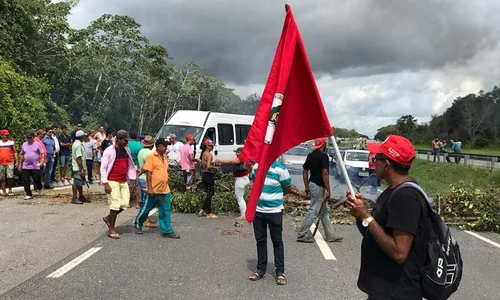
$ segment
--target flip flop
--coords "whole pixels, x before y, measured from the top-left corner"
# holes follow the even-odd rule
[[[119,234],[117,233],[112,234],[108,233],[108,237],[109,237],[113,239],[119,239],[121,238]]]

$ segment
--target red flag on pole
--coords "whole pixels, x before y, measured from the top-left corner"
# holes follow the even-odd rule
[[[258,201],[262,191],[267,171],[275,160],[282,154],[295,146],[312,139],[333,136],[333,131],[323,106],[299,31],[289,6],[285,4],[286,16],[281,36],[270,72],[256,115],[248,136],[245,142],[241,156],[245,161],[253,160],[259,163],[256,176],[247,205],[246,218],[249,223],[253,221]]]

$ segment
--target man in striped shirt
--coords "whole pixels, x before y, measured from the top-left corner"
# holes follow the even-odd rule
[[[264,277],[267,269],[267,227],[269,229],[274,250],[276,281],[277,285],[286,285],[286,280],[284,271],[284,248],[282,236],[282,230],[284,202],[283,194],[293,193],[291,186],[291,177],[287,169],[279,162],[275,161],[270,168],[267,173],[262,193],[257,204],[256,213],[253,223],[254,232],[257,245],[258,262],[256,271],[249,276],[250,280],[255,281]],[[254,181],[259,164],[255,164],[252,169],[250,179]]]

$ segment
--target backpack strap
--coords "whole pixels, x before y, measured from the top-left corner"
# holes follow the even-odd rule
[[[414,188],[415,189],[420,192],[420,193],[424,198],[429,205],[430,206],[433,202],[432,198],[430,198],[420,186],[416,183],[411,181],[407,181],[397,186],[394,190],[389,197],[388,201],[388,205],[394,196],[395,196],[396,192],[406,187]]]

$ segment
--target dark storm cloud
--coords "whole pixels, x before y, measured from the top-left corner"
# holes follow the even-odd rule
[[[331,74],[340,77],[360,76],[398,72],[404,70],[434,69],[453,64],[462,64],[483,49],[496,46],[498,29],[491,7],[498,9],[499,5],[493,0],[474,1],[462,0],[432,0],[420,1],[362,0],[340,1],[327,0],[305,1],[289,1],[293,10],[308,52],[309,59],[316,74]],[[282,27],[284,16],[284,2],[264,0],[243,1],[225,0],[150,0],[146,1],[128,0],[87,0],[80,2],[80,16],[108,13],[130,15],[143,25],[142,31],[152,42],[164,45],[177,64],[193,60],[206,67],[208,74],[240,85],[265,82]]]

